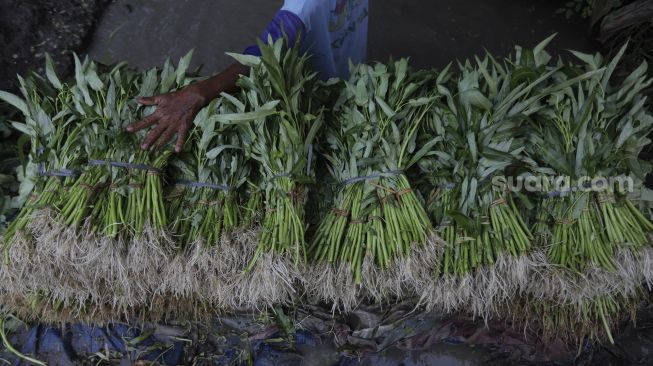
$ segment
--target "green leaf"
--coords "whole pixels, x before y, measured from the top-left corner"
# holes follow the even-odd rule
[[[468,148],[472,156],[472,159],[475,164],[478,160],[478,149],[475,135],[473,131],[471,131],[466,134],[468,144]]]
[[[206,153],[206,157],[211,160],[215,159],[216,158],[224,151],[228,149],[240,150],[244,150],[242,147],[234,145],[221,145],[210,150]]]
[[[596,61],[598,61],[596,59],[593,55],[584,53],[577,51],[573,51],[572,49],[571,53],[579,59],[584,62],[590,66],[591,66],[591,69],[596,70],[599,66]]]
[[[47,53],[45,53],[46,67],[46,77],[55,88],[60,90],[63,87],[61,82],[56,74],[51,56]]]
[[[27,105],[24,100],[14,94],[0,90],[0,99],[11,105],[22,112],[24,116],[29,117],[30,113]]]
[[[394,90],[398,90],[403,83],[406,77],[408,69],[408,62],[405,58],[395,62],[395,80],[393,84],[393,88]]]
[[[584,209],[587,207],[588,203],[588,199],[589,195],[587,194],[581,194],[576,200],[573,204],[571,208],[571,218],[575,220],[579,218],[581,215]]]
[[[538,44],[533,50],[533,54],[535,62],[535,65],[539,67],[539,66],[547,64],[550,60],[551,57],[546,53],[545,49],[549,44],[557,35],[557,33],[555,33],[550,36]]]
[[[558,67],[544,74],[536,80],[527,85],[522,88],[516,88],[509,93],[499,104],[495,109],[494,116],[499,119],[503,118],[508,111],[515,102],[520,98],[528,93],[538,85],[544,81],[550,78],[554,73],[558,71]]]
[[[164,64],[163,69],[160,76],[161,80],[159,90],[159,94],[168,93],[171,89],[176,80],[176,75],[172,66],[171,62],[169,58],[167,58]]]
[[[48,135],[54,130],[54,126],[51,120],[47,114],[41,109],[40,108],[37,118],[37,120],[41,136],[42,135]]]
[[[18,138],[16,151],[17,151],[18,156],[22,169],[23,174],[25,174],[28,161],[28,160],[25,154],[25,148],[30,141],[30,135],[26,134],[20,134],[22,135]]]
[[[145,73],[144,78],[139,91],[139,96],[150,96],[154,95],[157,87],[158,81],[157,69],[151,69]]]
[[[468,202],[470,206],[472,205],[476,198],[477,194],[478,185],[478,181],[476,178],[472,178],[470,183],[468,197],[466,201]]]
[[[419,161],[425,156],[429,153],[432,152],[435,145],[444,139],[440,136],[439,136],[429,141],[420,148],[413,156],[406,166],[400,168],[404,169],[408,169]]]
[[[469,235],[476,235],[477,227],[475,221],[470,218],[462,213],[457,211],[447,211],[446,215],[452,218],[456,224],[460,227]]]
[[[385,115],[389,118],[393,118],[394,117],[396,113],[381,97],[377,96],[375,96],[376,103],[380,106]]]
[[[310,144],[314,143],[315,138],[316,136],[323,124],[323,120],[322,118],[318,118],[313,122],[304,143],[306,147]]]
[[[223,93],[225,92],[221,93],[221,97],[226,99],[234,105],[238,111],[244,111],[245,109],[245,105],[239,100],[233,96],[227,93]]]
[[[84,98],[85,103],[89,106],[93,106],[94,104],[93,100],[91,99],[90,94],[88,88],[88,84],[84,72],[84,66],[79,59],[77,55],[74,52],[75,72],[75,79],[77,88],[81,91]]]
[[[629,42],[627,41],[621,48],[608,65],[602,82],[603,88],[607,88],[609,80],[628,47]]]
[[[91,88],[96,91],[100,91],[104,88],[104,84],[100,79],[94,69],[90,69],[86,75],[87,80]]]
[[[365,79],[360,78],[356,84],[355,95],[355,100],[356,104],[360,106],[364,106],[368,103],[370,95],[369,95],[366,84]]]
[[[477,107],[482,108],[486,110],[490,110],[493,106],[491,101],[484,96],[479,90],[475,89],[464,90],[460,95],[460,98],[463,103],[467,105],[471,105]]]
[[[229,56],[233,58],[239,63],[245,66],[252,67],[256,67],[260,65],[261,61],[260,57],[255,56],[251,55],[247,55],[234,53],[225,53]]]
[[[273,101],[265,104],[259,110],[251,112],[222,114],[210,117],[212,119],[218,122],[225,124],[237,124],[248,123],[257,120],[265,118],[274,114],[278,113],[275,108],[279,103],[279,101]]]
[[[582,81],[593,77],[604,72],[606,68],[601,68],[601,69],[590,71],[573,78],[561,83],[557,83],[552,86],[546,90],[546,93],[554,93],[557,91],[563,90]]]
[[[12,127],[18,131],[25,134],[33,137],[37,137],[37,135],[35,131],[25,123],[13,122],[12,123]]]
[[[184,82],[187,73],[193,56],[194,50],[190,50],[188,53],[181,58],[177,67],[176,74],[176,83],[181,86]]]
[[[408,105],[415,108],[427,105],[433,101],[433,98],[429,97],[422,97],[415,99],[411,99],[408,103]]]

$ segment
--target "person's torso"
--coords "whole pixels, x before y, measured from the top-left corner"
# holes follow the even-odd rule
[[[323,77],[337,76],[342,77],[347,77],[349,73],[349,59],[355,64],[365,61],[367,50],[368,17],[369,13],[368,0],[286,0],[282,9],[295,13],[303,22],[307,31],[303,42],[308,51],[313,54],[313,64]]]

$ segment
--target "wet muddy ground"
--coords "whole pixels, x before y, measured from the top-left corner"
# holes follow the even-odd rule
[[[145,324],[137,328],[122,324],[101,328],[87,327],[80,324],[68,324],[61,326],[27,325],[10,318],[5,323],[10,342],[21,352],[53,365],[124,365],[131,364],[150,365],[248,365],[368,366],[421,365],[458,366],[487,365],[493,366],[514,365],[649,365],[653,363],[653,318],[651,309],[643,309],[638,325],[628,324],[616,335],[616,344],[603,347],[584,343],[578,348],[570,348],[559,342],[544,344],[523,331],[508,328],[501,322],[485,324],[462,317],[444,317],[434,313],[415,313],[409,304],[399,304],[381,309],[376,306],[363,306],[347,317],[333,316],[329,310],[314,306],[303,306],[287,314],[295,319],[291,329],[283,327],[271,317],[261,314],[224,315],[207,322],[156,324]],[[0,346],[0,361],[18,365],[18,358]]]

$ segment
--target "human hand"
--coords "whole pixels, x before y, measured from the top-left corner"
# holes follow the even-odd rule
[[[155,126],[145,137],[141,146],[143,150],[157,149],[161,148],[167,143],[177,134],[177,138],[175,148],[175,152],[181,152],[186,137],[196,115],[206,104],[206,98],[192,85],[174,92],[156,96],[138,98],[138,102],[144,105],[157,107],[155,112],[139,121],[133,123],[126,128],[128,132],[133,133],[151,126]]]

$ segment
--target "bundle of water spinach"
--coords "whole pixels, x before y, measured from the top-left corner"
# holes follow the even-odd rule
[[[249,252],[244,256],[249,262],[236,286],[235,298],[246,306],[262,306],[289,301],[296,296],[295,286],[300,276],[299,271],[307,261],[305,238],[305,206],[307,185],[314,181],[313,143],[323,123],[322,103],[320,97],[322,83],[311,69],[308,56],[300,54],[300,44],[289,45],[282,39],[270,44],[260,43],[261,57],[234,55],[238,61],[251,67],[250,75],[241,77],[237,84],[243,89],[238,99],[245,105],[245,112],[218,115],[218,120],[222,125],[236,125],[246,148],[246,155],[258,163],[259,187],[263,197],[263,203],[257,216],[261,217],[258,239],[243,244],[243,248]],[[253,203],[252,208],[259,206]]]
[[[436,97],[436,90],[430,87],[434,80],[429,73],[410,70],[406,59],[388,64],[360,65],[353,69],[349,80],[345,82],[326,131],[327,159],[332,180],[337,182],[332,209],[322,219],[312,239],[309,255],[315,263],[309,274],[309,292],[312,296],[350,308],[360,301],[360,295],[380,301],[397,298],[414,291],[431,280],[429,272],[435,258],[432,227],[427,215],[405,174],[407,170],[428,153],[440,138],[435,137],[419,149],[416,144],[417,134]]]

